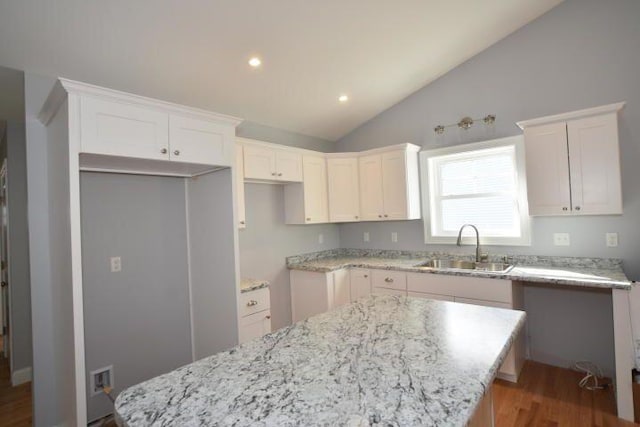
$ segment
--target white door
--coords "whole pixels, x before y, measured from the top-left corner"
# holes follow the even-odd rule
[[[0,262],[1,272],[0,303],[2,307],[0,306],[2,334],[3,356],[9,359],[10,349],[9,300],[8,269],[8,245],[7,198],[7,177],[6,158],[0,171],[0,214],[1,218],[0,243]]]
[[[572,206],[574,214],[622,214],[622,202],[620,168],[620,160],[616,113],[606,115],[569,121],[567,127],[569,146],[569,154]]]
[[[243,148],[240,144],[235,147],[235,167],[236,189],[238,227],[243,230],[246,226],[246,218],[245,195],[244,173]]]
[[[566,123],[562,122],[553,124],[529,127],[524,129],[528,201],[530,215],[562,215],[571,213],[571,205],[569,175],[569,166]]]
[[[169,128],[170,159],[174,161],[221,166],[231,166],[234,159],[233,149],[234,145],[234,137],[228,125],[221,125],[214,122],[171,114]]]
[[[350,277],[348,269],[336,270],[338,271],[333,272],[333,294],[332,303],[330,308],[334,308],[348,303],[351,301],[350,286]]]
[[[275,180],[277,175],[276,168],[276,155],[275,150],[268,148],[246,144],[243,148],[244,154],[244,175],[245,179],[270,180]]]
[[[264,336],[266,334],[271,332],[271,314],[270,310],[267,310],[247,316],[241,318],[239,322],[239,341],[241,344],[250,340]]]
[[[303,182],[303,164],[302,155],[296,152],[284,150],[276,150],[276,162],[277,180],[289,182]]]
[[[382,154],[381,166],[382,168],[383,192],[384,219],[408,219],[407,186],[406,152],[403,150]]]
[[[169,160],[169,117],[167,113],[146,107],[141,107],[89,97],[83,97],[81,101],[81,152],[99,154],[159,160]]]
[[[363,220],[382,220],[384,211],[383,200],[382,167],[380,155],[373,155],[369,156],[364,156],[359,158],[359,162],[360,206],[361,216]]]
[[[324,157],[312,156],[305,155],[303,158],[303,174],[305,223],[324,223],[328,222],[328,205],[327,186],[326,161]]]
[[[360,298],[368,296],[371,294],[371,281],[370,274],[369,270],[357,269],[350,269],[350,277],[351,301],[354,301]]]
[[[358,221],[360,214],[358,160],[357,158],[329,158],[327,162],[328,188],[329,202],[329,217],[331,222],[347,222]]]

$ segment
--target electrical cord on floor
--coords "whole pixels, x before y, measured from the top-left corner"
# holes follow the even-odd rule
[[[113,391],[112,387],[106,386],[105,385],[102,389],[103,393],[107,396],[112,403],[115,403],[115,399],[111,395],[112,389]]]
[[[99,420],[95,421],[89,425],[92,427],[105,427],[105,426],[108,422],[112,421],[114,417],[113,414],[111,414],[106,416]],[[112,403],[115,403],[115,400],[111,394],[112,390],[113,390],[112,387],[107,386],[103,386],[102,388],[102,392],[107,396]]]
[[[593,391],[596,390],[601,390],[606,388],[610,385],[606,383],[600,383],[599,380],[603,378],[603,374],[600,368],[595,364],[591,362],[587,361],[579,361],[575,363],[574,368],[579,371],[585,373],[585,376],[579,381],[578,385],[582,388]]]

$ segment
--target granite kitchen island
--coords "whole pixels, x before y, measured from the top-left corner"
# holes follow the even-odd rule
[[[123,426],[261,425],[266,426],[320,425],[385,425],[408,426],[419,425],[462,426],[468,423],[489,391],[494,377],[514,338],[524,323],[525,314],[518,311],[395,296],[371,296],[280,330],[232,349],[198,361],[125,390],[118,397],[115,405],[117,422]]]

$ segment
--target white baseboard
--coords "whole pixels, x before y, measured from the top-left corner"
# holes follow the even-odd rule
[[[12,386],[17,386],[24,383],[30,382],[32,379],[32,367],[25,367],[27,368],[20,369],[13,372],[11,376],[11,380]]]

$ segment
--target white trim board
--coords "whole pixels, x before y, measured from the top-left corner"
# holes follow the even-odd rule
[[[26,367],[12,372],[11,377],[11,383],[13,387],[26,383],[30,382],[32,379],[32,367]]]

